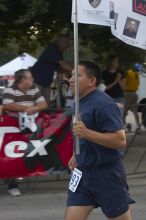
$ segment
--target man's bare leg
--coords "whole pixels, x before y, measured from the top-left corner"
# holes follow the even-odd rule
[[[86,220],[89,215],[93,209],[95,207],[91,206],[70,206],[72,207],[68,207],[66,210],[65,216],[65,220]]]
[[[127,212],[120,216],[116,218],[108,218],[108,220],[132,220],[130,212],[130,208]]]

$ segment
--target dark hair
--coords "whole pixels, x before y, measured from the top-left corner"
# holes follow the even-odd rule
[[[59,34],[55,40],[55,44],[56,44],[65,39],[69,40],[70,38],[68,34],[60,34],[60,36]]]
[[[17,71],[14,73],[15,80],[14,84],[16,85],[21,82],[22,79],[25,78],[26,74],[26,72],[30,72],[30,70],[28,69],[21,69]]]
[[[70,38],[68,34],[61,34],[57,36],[57,39],[67,38],[68,40]]]
[[[113,61],[117,58],[120,58],[115,54],[111,54],[113,55],[109,55],[107,61],[107,68],[111,68],[110,67]]]
[[[79,66],[80,65],[85,67],[87,76],[90,77],[94,76],[96,79],[96,85],[97,87],[100,83],[101,79],[101,71],[99,66],[95,63],[91,61],[87,60],[80,60],[79,62]]]

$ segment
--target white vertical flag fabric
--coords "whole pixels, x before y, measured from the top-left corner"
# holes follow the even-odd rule
[[[124,42],[130,45],[144,49],[146,49],[146,0],[129,0],[125,2],[126,1],[120,0],[114,0],[114,24],[111,28],[113,35],[120,39]]]
[[[146,49],[146,0],[130,0],[126,1],[122,0],[78,0],[78,23],[93,24],[98,25],[111,26],[111,28],[112,34],[124,42],[130,45],[144,49]],[[74,10],[72,8],[72,22],[73,20],[73,12]],[[73,1],[73,8],[74,6],[74,0]]]
[[[110,14],[112,13],[114,5],[113,6],[112,0],[78,0],[78,21],[79,23],[92,24],[108,26],[111,26],[114,20],[110,19]],[[74,0],[73,0],[72,15],[72,22],[74,18],[73,19],[74,4]]]

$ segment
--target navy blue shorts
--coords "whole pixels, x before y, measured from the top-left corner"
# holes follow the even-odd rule
[[[128,191],[128,187],[126,181],[126,176],[124,170],[118,168],[117,169],[115,165],[110,165],[98,168],[79,170],[83,171],[81,180],[77,189],[74,193],[69,190],[68,193],[67,206],[94,206],[95,208],[100,207],[105,215],[105,216],[109,218],[113,218],[118,217],[127,212],[129,208],[129,204],[134,202],[129,196]]]

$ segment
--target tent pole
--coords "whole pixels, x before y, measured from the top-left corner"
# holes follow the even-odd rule
[[[75,74],[74,78],[75,76],[75,120],[79,121],[79,96],[78,79],[78,58],[79,60],[78,55],[78,21],[77,4],[77,0],[74,0],[74,62]],[[79,139],[76,135],[75,140],[75,150],[76,154],[79,154],[80,153],[79,140]]]

